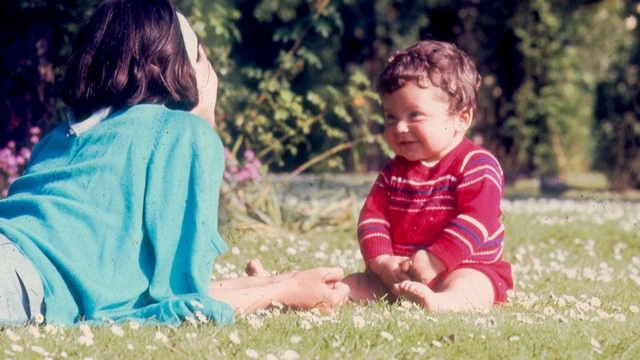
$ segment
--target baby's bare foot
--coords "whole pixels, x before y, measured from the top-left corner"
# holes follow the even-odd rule
[[[438,311],[442,310],[441,305],[443,304],[439,304],[439,296],[426,285],[419,282],[406,280],[393,286],[399,296],[404,296],[409,300],[418,304],[430,311]]]
[[[266,270],[264,268],[261,263],[258,259],[254,258],[254,259],[250,260],[245,269],[245,271],[249,276],[260,277],[268,277],[272,275]]]

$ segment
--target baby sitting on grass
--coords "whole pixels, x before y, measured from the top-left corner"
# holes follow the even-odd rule
[[[503,174],[497,159],[488,151],[476,145],[464,136],[474,117],[481,78],[469,57],[453,44],[436,41],[421,41],[405,50],[392,54],[377,80],[377,90],[380,94],[385,121],[384,138],[396,155],[383,167],[362,208],[357,229],[359,244],[366,266],[366,272],[351,274],[342,280],[351,288],[350,297],[353,301],[368,301],[386,297],[392,301],[401,296],[420,304],[430,311],[470,311],[484,309],[507,300],[507,290],[514,288],[510,264],[502,259],[504,228],[500,221],[503,190]]]

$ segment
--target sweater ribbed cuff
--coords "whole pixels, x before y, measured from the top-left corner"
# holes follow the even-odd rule
[[[360,245],[360,246],[364,261],[368,270],[370,261],[376,257],[382,255],[393,255],[393,251],[392,244],[390,240],[384,237],[374,237],[364,240]]]
[[[449,239],[442,237],[429,247],[426,249],[439,258],[446,266],[448,271],[449,270],[453,269],[462,263],[467,257],[462,249],[453,241]]]

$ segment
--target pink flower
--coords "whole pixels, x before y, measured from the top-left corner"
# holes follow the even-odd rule
[[[252,161],[255,157],[255,153],[251,150],[246,150],[244,153],[244,159],[247,161]]]
[[[23,147],[20,151],[20,155],[22,155],[25,159],[29,159],[31,154],[31,149],[27,148],[28,147]]]
[[[244,182],[250,179],[251,179],[251,173],[246,169],[242,169],[244,170],[240,170],[236,175],[236,178],[238,182]]]

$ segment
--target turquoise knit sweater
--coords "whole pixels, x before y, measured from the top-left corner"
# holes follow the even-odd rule
[[[6,199],[0,201],[0,232],[15,243],[33,263],[43,280],[46,308],[45,317],[49,323],[71,324],[83,320],[150,320],[154,323],[176,324],[198,311],[219,323],[233,322],[233,311],[230,306],[209,297],[209,283],[214,259],[228,249],[218,233],[218,197],[224,164],[222,143],[212,128],[202,119],[187,112],[170,110],[160,105],[138,105],[115,113],[79,136],[69,135],[69,124],[63,123],[41,141],[34,150],[26,174],[14,182]]]

